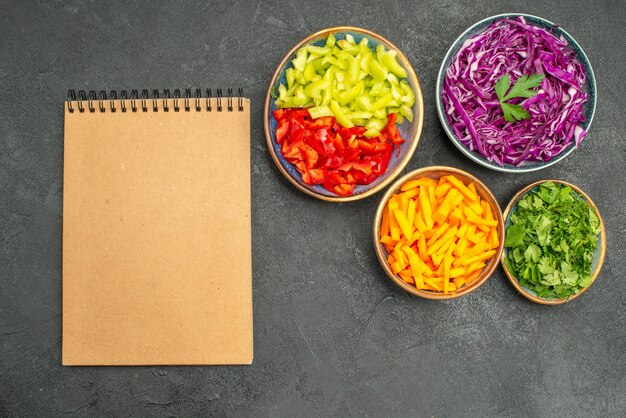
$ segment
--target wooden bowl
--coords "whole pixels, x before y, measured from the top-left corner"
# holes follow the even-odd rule
[[[510,222],[510,216],[523,196],[543,183],[548,182],[565,185],[571,188],[593,208],[599,220],[600,226],[600,238],[598,246],[595,251],[592,267],[591,283],[577,293],[567,298],[560,298],[548,299],[537,296],[536,293],[520,285],[518,280],[508,268],[505,262],[505,258],[509,250],[505,248],[500,257],[502,266],[506,275],[513,286],[526,298],[536,303],[546,305],[560,305],[571,301],[577,298],[585,292],[594,282],[599,274],[605,257],[606,247],[606,240],[605,225],[597,208],[593,201],[578,187],[566,181],[550,179],[535,182],[523,188],[515,194],[507,206],[503,215],[505,228]]]
[[[278,66],[270,82],[265,101],[264,114],[264,128],[267,146],[274,163],[287,180],[304,193],[325,201],[334,202],[343,202],[359,200],[372,195],[383,189],[399,175],[408,163],[415,151],[422,131],[424,112],[423,98],[418,78],[408,59],[398,47],[380,35],[364,29],[353,27],[344,26],[328,28],[308,36],[295,45],[284,57]],[[399,157],[394,153],[386,173],[381,176],[369,185],[357,185],[352,195],[343,197],[330,192],[319,185],[312,186],[304,183],[300,174],[293,165],[284,159],[276,142],[275,133],[277,124],[272,113],[276,109],[272,93],[281,82],[286,83],[285,70],[291,66],[291,61],[299,48],[309,43],[314,44],[323,43],[331,33],[338,39],[343,39],[350,33],[358,43],[362,38],[367,38],[372,46],[382,44],[387,49],[393,49],[397,51],[397,59],[399,63],[408,73],[407,81],[415,93],[415,102],[412,109],[414,116],[413,122],[406,121],[398,127],[400,133],[406,141],[401,147]]]
[[[474,176],[462,170],[444,166],[432,166],[419,169],[409,173],[398,180],[390,187],[381,200],[375,216],[373,228],[373,236],[375,251],[381,265],[391,280],[404,290],[414,295],[429,299],[444,300],[457,298],[467,294],[477,289],[493,274],[500,260],[504,243],[504,223],[501,209],[496,198],[487,186]],[[383,212],[391,196],[400,190],[401,186],[411,180],[426,177],[438,180],[441,176],[454,175],[465,183],[473,182],[480,197],[490,205],[492,212],[498,223],[497,234],[500,243],[495,254],[489,261],[476,279],[457,290],[451,291],[447,294],[426,290],[421,290],[407,283],[403,279],[393,272],[387,260],[388,252],[379,240]]]

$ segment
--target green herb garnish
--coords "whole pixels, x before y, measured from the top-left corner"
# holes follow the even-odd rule
[[[544,77],[544,74],[534,74],[527,76],[526,75],[519,77],[513,87],[510,87],[510,75],[506,72],[495,84],[495,90],[504,115],[505,120],[511,123],[521,120],[530,118],[530,114],[521,105],[506,103],[509,100],[516,98],[529,98],[534,96],[538,93],[531,89],[540,85]]]
[[[550,182],[546,182],[524,196],[518,203],[516,209],[510,216],[510,224],[506,231],[505,247],[509,248],[505,261],[507,267],[518,280],[520,285],[535,292],[541,298],[566,298],[578,292],[591,284],[591,270],[594,251],[597,246],[600,223],[594,209],[573,190],[567,186]]]

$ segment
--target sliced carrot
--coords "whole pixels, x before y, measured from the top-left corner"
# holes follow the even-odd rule
[[[483,241],[482,241],[477,244],[474,245],[466,250],[465,254],[471,256],[469,257],[474,256],[482,253],[488,250],[488,244]]]
[[[452,221],[453,224],[457,224],[461,223],[464,219],[463,213],[461,208],[457,206],[457,207],[454,208],[449,216],[449,220]]]
[[[456,189],[452,188],[446,196],[444,200],[433,215],[434,221],[438,222],[442,222],[447,217],[449,213],[452,209],[452,204],[458,193]]]
[[[490,250],[488,251],[483,253],[469,258],[463,262],[464,267],[465,266],[469,265],[478,261],[482,261],[491,258],[496,252],[496,250]]]
[[[478,226],[497,227],[498,225],[498,221],[494,220],[488,220],[473,216],[467,216],[467,221],[474,224]]]
[[[441,292],[441,287],[430,279],[424,279],[425,284],[429,285],[432,288],[436,291],[439,292]]]
[[[431,203],[431,208],[434,213],[435,210],[434,203],[431,202],[436,202],[437,199],[434,192],[436,187],[432,186],[427,187],[427,188],[429,199],[429,200]]]
[[[384,244],[388,244],[390,245],[394,242],[390,236],[388,235],[384,235],[380,240],[380,242]]]
[[[459,277],[464,275],[467,273],[467,269],[462,267],[458,267],[460,268],[454,268],[450,270],[450,277],[453,278]]]
[[[406,283],[411,284],[415,284],[415,281],[413,277],[405,274],[402,272],[398,272],[399,275]]]
[[[416,204],[415,200],[411,199],[412,200],[409,200],[408,210],[406,214],[408,222],[411,227],[413,227],[416,214]],[[411,189],[414,190],[416,189]]]
[[[427,251],[427,255],[431,255],[434,253],[444,245],[454,238],[457,232],[457,227],[453,227],[453,228],[448,230],[445,234],[438,239],[429,247]]]
[[[488,240],[490,248],[497,248],[499,245],[499,241],[497,232],[495,228],[492,228],[489,234]]]
[[[469,241],[464,237],[463,237],[458,240],[454,253],[455,256],[460,257],[468,246],[469,245]]]
[[[466,205],[464,207],[462,211],[466,218],[478,218],[480,215],[474,211],[471,207]]]
[[[472,208],[473,211],[479,215],[482,215],[484,211],[479,202],[476,201],[468,203],[470,204],[467,205]]]
[[[449,191],[452,186],[450,183],[443,183],[438,185],[435,189],[434,193],[436,198],[439,198],[445,195]]]
[[[486,264],[484,263],[486,262],[478,261],[470,265],[466,268],[466,273],[464,274],[469,274],[474,272],[474,271],[482,269]]]
[[[428,245],[430,246],[434,244],[434,242],[446,232],[449,227],[449,224],[445,223],[436,228],[433,235],[428,239],[427,244]]]
[[[402,232],[408,241],[411,239],[413,229],[413,225],[407,221],[408,220],[402,210],[397,209],[392,212]]]
[[[382,215],[382,219],[381,223],[380,234],[382,237],[391,235],[390,234],[389,221],[389,212],[385,210]]]
[[[457,232],[457,236],[459,239],[464,237],[466,233],[468,228],[468,224],[464,223],[464,224],[460,226],[459,230]]]
[[[402,265],[398,262],[394,262],[396,263],[391,264],[391,268],[393,272],[397,274],[398,273],[403,270],[403,269]]]
[[[422,262],[421,263],[421,270],[423,275],[427,276],[432,277],[435,275],[434,270],[436,270],[433,265]]]
[[[465,281],[466,283],[470,283],[476,279],[480,275],[481,271],[482,270],[477,270],[469,276],[466,277]]]
[[[387,251],[387,260],[392,271],[401,279],[419,289],[448,293],[466,285],[477,278],[490,258],[494,256],[500,242],[497,228],[498,222],[489,203],[480,197],[473,182],[466,184],[455,176],[443,176],[437,180],[426,178],[412,180],[401,187],[401,192],[391,196],[382,215],[380,231],[380,241]]]
[[[432,212],[431,201],[426,191],[425,186],[420,186],[419,203],[419,207],[420,213],[422,217],[427,228],[430,229],[433,227],[434,223],[432,219]]]
[[[410,262],[410,266],[416,285],[422,288],[424,285],[423,279],[421,271],[421,264],[418,259],[418,255],[408,247],[405,247]]]
[[[466,234],[466,236],[468,239],[470,241],[475,244],[478,244],[484,242],[485,238],[486,237],[484,233],[480,232],[479,233],[475,233],[471,235],[470,234]]]
[[[393,215],[393,211],[398,209],[397,201],[393,200],[389,202],[388,206],[389,225],[392,238],[394,241],[398,241],[400,238],[400,229],[394,216]]]
[[[418,252],[420,257],[423,261],[427,261],[428,259],[428,255],[426,254],[427,250],[427,245],[426,240],[424,235],[420,235],[418,243]]]
[[[434,180],[426,177],[423,177],[418,179],[409,181],[407,182],[401,187],[401,191],[405,191],[421,186],[436,186],[437,184],[438,183]]]
[[[406,213],[408,209],[408,204],[409,198],[403,195],[405,194],[401,194],[397,196],[399,196],[400,206],[399,204],[399,209],[404,213]]]
[[[492,220],[494,219],[491,207],[486,201],[481,201],[481,206],[485,214],[484,218],[488,220]]]
[[[467,197],[470,201],[474,201],[478,200],[478,197],[476,193],[467,187],[459,180],[455,177],[451,175],[445,177],[447,181],[451,183],[455,188],[459,190],[460,193]]]
[[[422,234],[426,233],[429,229],[429,228],[425,223],[420,213],[416,213],[414,220],[414,225],[421,234]]]
[[[417,188],[412,188],[414,189],[410,189],[400,194],[403,196],[410,199],[411,198],[415,198],[419,193],[419,189]]]

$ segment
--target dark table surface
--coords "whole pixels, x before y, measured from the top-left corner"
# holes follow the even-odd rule
[[[625,217],[625,37],[626,5],[623,1],[530,1],[519,2],[442,0],[435,2],[303,2],[97,2],[44,0],[36,2],[0,1],[0,416],[191,416],[195,415],[298,416],[337,415],[478,416],[623,416],[626,410]],[[65,368],[60,366],[61,340],[63,104],[68,89],[184,88],[241,86],[252,101],[253,270],[255,359],[251,367],[187,367]],[[380,195],[351,204],[329,204],[311,198],[295,189],[278,173],[266,149],[262,123],[262,107],[269,79],[285,52],[305,35],[336,24],[360,26],[382,34],[404,50],[421,79],[426,111],[421,142],[406,171],[429,165],[450,165],[470,171],[491,187],[503,207],[521,187],[541,178],[563,178],[581,187],[595,200],[606,222],[608,251],[600,277],[587,293],[567,306],[543,307],[524,300],[508,282],[500,268],[478,291],[457,300],[441,302],[412,298],[387,279],[372,250],[371,224]],[[597,112],[589,134],[579,149],[561,163],[540,172],[518,175],[502,174],[477,166],[462,155],[444,135],[435,110],[435,78],[446,49],[465,28],[485,17],[512,10],[539,15],[565,27],[585,49],[599,81]]]

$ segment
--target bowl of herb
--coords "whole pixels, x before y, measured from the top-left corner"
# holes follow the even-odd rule
[[[532,15],[509,13],[486,18],[467,29],[453,44],[443,60],[437,81],[436,96],[438,114],[444,130],[456,147],[472,160],[493,170],[512,173],[535,171],[552,165],[563,159],[578,147],[587,134],[595,112],[596,102],[596,81],[589,60],[580,46],[565,30],[549,21]]]
[[[599,212],[591,199],[579,188],[567,182],[559,180],[542,180],[531,184],[521,190],[512,198],[503,215],[506,229],[504,247],[501,262],[504,270],[511,283],[523,296],[536,303],[547,305],[556,305],[568,302],[578,297],[588,289],[598,276],[604,260],[606,248],[605,227]]]

